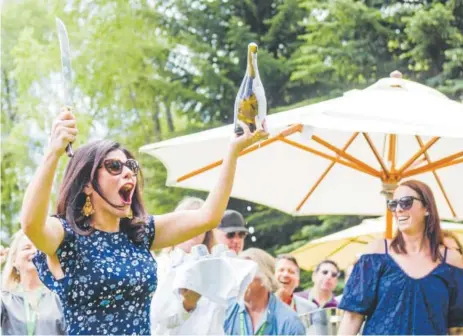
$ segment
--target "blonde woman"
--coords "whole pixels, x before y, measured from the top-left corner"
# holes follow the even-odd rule
[[[13,237],[3,272],[1,304],[1,329],[3,335],[38,335],[42,334],[55,335],[65,335],[65,328],[61,305],[57,296],[53,293],[45,288],[40,280],[36,269],[32,261],[36,251],[35,247],[20,229]]]
[[[8,254],[9,248],[4,248],[4,247],[0,245],[0,265],[2,265],[6,260]]]
[[[213,239],[212,230],[200,234],[188,240],[175,246],[181,249],[187,253],[190,253],[193,246],[200,244],[202,244],[206,246],[210,252],[212,248],[214,243]],[[176,206],[175,211],[193,210],[197,210],[201,208],[204,204],[204,200],[200,198],[194,197],[186,197]]]
[[[212,230],[200,234],[190,239],[175,246],[168,247],[163,249],[156,258],[158,266],[157,267],[158,281],[161,281],[161,279],[164,275],[169,270],[171,261],[170,254],[176,247],[181,249],[186,253],[190,253],[193,246],[197,245],[202,244],[206,246],[210,252],[214,244]],[[194,197],[185,197],[177,206],[174,211],[177,212],[179,211],[196,210],[200,209],[204,204],[204,200],[200,198]]]
[[[238,255],[242,258],[251,260],[257,263],[258,267],[257,273],[247,290],[244,297],[244,302],[240,302],[236,300],[230,303],[226,316],[224,327],[226,334],[231,335],[305,335],[305,329],[297,314],[289,306],[284,303],[273,294],[279,287],[274,275],[275,271],[275,259],[265,251],[255,248],[249,248]]]

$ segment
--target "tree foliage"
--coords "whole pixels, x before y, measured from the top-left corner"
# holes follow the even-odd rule
[[[3,2],[1,72],[2,94],[1,174],[2,190],[1,218],[2,230],[10,234],[18,228],[18,216],[24,191],[43,153],[51,123],[62,102],[59,50],[54,17],[59,16],[67,26],[73,58],[76,114],[80,133],[76,146],[96,138],[107,137],[116,139],[135,152],[145,144],[232,122],[234,99],[245,70],[247,44],[252,41],[259,43],[259,68],[266,91],[271,113],[285,108],[334,97],[351,88],[362,88],[398,69],[407,77],[438,88],[454,99],[463,99],[463,0],[446,1],[310,0],[221,0],[168,0],[144,1],[105,0],[91,1],[21,0]],[[293,218],[262,206],[234,199],[229,206],[244,213],[255,232],[246,243],[277,253],[287,252],[310,240],[358,224],[360,217],[328,216]],[[150,212],[161,213],[172,210],[184,195],[207,196],[203,193],[165,187],[166,170],[158,161],[145,155],[139,155],[145,178],[145,201]],[[57,178],[58,182],[67,159],[63,159]]]

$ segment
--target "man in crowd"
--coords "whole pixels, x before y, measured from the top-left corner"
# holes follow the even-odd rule
[[[272,293],[278,289],[274,274],[275,270],[275,259],[265,251],[255,248],[250,248],[240,254],[240,257],[254,261],[258,266],[258,270],[256,275],[245,293],[244,302],[234,300],[230,303],[226,313],[226,318],[224,326],[225,333],[228,335],[305,335],[305,331],[304,326],[294,311],[280,300]]]
[[[275,294],[278,297],[300,315],[311,311],[317,309],[317,305],[299,296],[293,295],[295,289],[299,286],[300,280],[300,269],[296,259],[292,255],[287,254],[277,256],[275,268],[275,277],[279,287]]]
[[[313,288],[295,294],[309,300],[320,308],[334,308],[339,304],[333,294],[338,282],[338,278],[340,273],[340,269],[334,261],[329,260],[325,260],[318,264],[313,273],[312,278],[314,284]]]
[[[246,227],[246,223],[242,214],[237,211],[233,210],[226,210],[221,222],[215,230],[214,228],[214,238],[216,244],[224,244],[230,249],[234,251],[238,254],[244,249],[244,240],[248,233],[248,229]]]

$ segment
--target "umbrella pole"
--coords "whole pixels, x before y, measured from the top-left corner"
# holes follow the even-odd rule
[[[397,183],[393,182],[383,182],[383,189],[381,193],[385,196],[386,200],[391,200],[393,197],[393,193],[397,186]],[[392,212],[387,209],[387,206],[386,209],[386,223],[385,238],[387,239],[391,239],[392,237],[392,229],[393,219]]]
[[[385,195],[386,201],[393,199],[393,193],[396,187],[397,187],[397,183],[393,180],[392,181],[391,175],[396,175],[396,165],[397,143],[398,139],[396,134],[389,134],[389,145],[388,160],[390,163],[390,175],[388,183],[383,183],[383,194]],[[386,222],[385,239],[392,239],[392,225],[393,223],[392,212],[386,208]],[[402,78],[401,72],[395,71],[391,73],[391,78]]]
[[[385,238],[387,239],[391,239],[392,237],[392,223],[393,219],[392,216],[392,212],[388,210],[386,210],[386,227]]]

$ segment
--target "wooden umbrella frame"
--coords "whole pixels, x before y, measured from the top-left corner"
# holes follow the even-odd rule
[[[397,134],[388,134],[389,146],[388,156],[389,166],[385,163],[367,132],[354,132],[341,149],[318,136],[313,135],[311,139],[331,151],[332,155],[322,152],[311,147],[288,139],[289,136],[297,132],[301,133],[303,129],[303,124],[294,124],[276,135],[243,150],[239,155],[242,156],[278,141],[282,142],[321,157],[332,162],[320,176],[296,207],[296,211],[300,210],[328,174],[335,164],[340,164],[349,167],[358,171],[381,179],[383,186],[383,192],[387,198],[391,198],[393,190],[402,179],[428,172],[432,173],[448,205],[453,216],[457,217],[454,208],[437,173],[438,169],[458,164],[463,163],[463,150],[435,161],[431,160],[428,151],[441,137],[432,137],[428,142],[424,143],[421,137],[417,135],[415,137],[419,145],[420,149],[415,153],[400,167],[396,167]],[[359,159],[347,153],[347,149],[361,133],[382,169],[378,170]],[[224,160],[219,160],[182,176],[177,179],[177,183],[181,182],[221,165]],[[386,211],[386,238],[392,238],[392,215],[391,211]],[[418,163],[422,165],[416,168],[411,168]]]

